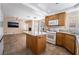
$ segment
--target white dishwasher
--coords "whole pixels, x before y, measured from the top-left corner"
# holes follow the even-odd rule
[[[47,36],[47,42],[54,44],[56,44],[56,32],[47,32],[46,38]]]

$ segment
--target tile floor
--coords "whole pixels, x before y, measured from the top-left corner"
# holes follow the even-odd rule
[[[33,54],[30,50],[26,48],[26,35],[24,34],[18,34],[14,35],[8,35],[4,36],[4,55],[33,55]],[[40,55],[70,55],[70,53],[64,49],[64,48],[53,45],[52,44],[46,43],[46,48],[45,52],[44,52]]]

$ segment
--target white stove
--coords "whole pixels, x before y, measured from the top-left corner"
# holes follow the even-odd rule
[[[47,32],[46,38],[47,36],[47,42],[54,44],[56,44],[56,32]]]

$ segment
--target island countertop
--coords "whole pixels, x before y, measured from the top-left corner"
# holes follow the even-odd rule
[[[23,33],[35,36],[44,35],[48,34],[45,32],[39,32],[27,31],[23,31]]]

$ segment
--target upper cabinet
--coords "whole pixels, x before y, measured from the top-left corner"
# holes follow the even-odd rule
[[[52,19],[58,19],[58,15],[57,14],[55,15],[48,16],[47,15],[48,19],[54,20]]]
[[[62,13],[59,13],[58,16],[59,24],[60,26],[64,26],[65,24],[65,15],[66,17],[65,12]]]
[[[49,21],[58,19],[58,15],[52,15],[50,16],[46,16],[45,18],[45,22],[46,26],[50,26],[49,27],[52,25],[49,25]]]
[[[60,26],[64,26],[65,24],[65,12],[61,12],[63,13],[54,14],[56,15],[46,16],[45,18],[45,22],[46,26],[50,26],[49,27],[53,25],[49,25],[49,21],[53,20],[55,20],[53,21],[58,20],[58,24],[56,25]]]

